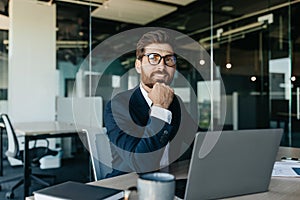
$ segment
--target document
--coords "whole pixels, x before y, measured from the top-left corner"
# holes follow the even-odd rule
[[[289,177],[300,177],[300,162],[298,161],[279,161],[275,162],[272,174],[272,176]]]

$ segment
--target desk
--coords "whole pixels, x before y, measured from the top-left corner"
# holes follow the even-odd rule
[[[226,198],[226,200],[251,200],[255,199],[264,200],[299,200],[300,192],[300,178],[284,178],[272,177],[268,192],[258,193],[257,194],[245,195],[230,198]],[[136,181],[138,176],[134,173],[133,173],[107,179],[95,182],[89,183],[89,184],[101,186],[117,188],[122,189],[126,189],[131,186],[136,186]],[[137,194],[132,192],[129,199],[134,200],[138,199]],[[25,198],[27,200],[34,200],[33,196]]]
[[[259,193],[234,197],[225,199],[240,200],[251,200],[255,199],[266,200],[286,200],[284,199],[293,200],[299,200],[300,194],[300,178],[271,177],[271,180],[268,192]],[[138,175],[135,173],[131,173],[111,178],[93,182],[88,184],[94,185],[116,188],[124,190],[128,189],[129,187],[136,186]],[[188,162],[183,162],[174,164],[170,167],[170,171],[176,176],[176,179],[181,179],[187,177],[188,168],[189,164]],[[277,158],[278,159],[284,156],[287,157],[292,157],[291,154],[300,153],[300,149],[297,148],[281,147],[280,146]],[[134,191],[130,196],[130,200],[134,200],[138,199],[137,195]],[[33,196],[25,198],[27,200],[34,200]]]
[[[294,200],[299,200],[300,194],[300,178],[286,178],[272,177],[271,180],[268,192],[259,193],[248,195],[244,195],[225,199],[240,200],[251,200],[255,199],[266,200],[281,200],[285,199]],[[136,186],[136,182],[138,177],[135,173],[132,173],[112,178],[94,182],[90,183],[90,184],[94,185],[110,187],[122,189],[126,189],[131,186]],[[187,177],[187,170],[181,170],[178,172],[173,172],[178,179]],[[137,195],[134,191],[130,196],[130,200],[138,199]]]
[[[73,124],[66,123],[62,122],[53,121],[51,122],[38,122],[22,123],[18,123],[14,124],[15,131],[18,136],[24,136],[24,167],[23,165],[24,171],[24,197],[28,196],[29,194],[30,180],[30,162],[28,152],[29,154],[28,148],[29,150],[29,141],[32,140],[50,138],[67,137],[71,137],[78,136],[79,133],[84,133],[82,132],[78,132],[76,126]]]
[[[282,160],[281,159],[281,158],[286,157],[292,158],[296,158],[300,159],[300,148],[285,147],[281,146],[278,151],[276,159],[278,161]]]

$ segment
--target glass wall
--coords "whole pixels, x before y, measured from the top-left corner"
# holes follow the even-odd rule
[[[93,1],[82,3],[55,1],[56,7],[56,46],[57,50],[56,59],[58,98],[73,97],[102,97],[102,109],[112,96],[120,91],[135,87],[139,82],[139,77],[134,69],[135,57],[134,51],[136,38],[117,38],[116,42],[105,46],[105,42],[117,34],[136,28],[147,27],[161,27],[170,29],[187,35],[201,45],[199,60],[194,63],[187,62],[185,55],[180,59],[173,87],[177,93],[182,95],[187,107],[194,103],[198,104],[199,125],[204,128],[217,129],[248,129],[278,127],[284,128],[285,132],[281,145],[292,146],[300,146],[299,129],[299,79],[299,58],[300,26],[297,17],[300,11],[298,1],[284,0],[236,1],[208,0],[204,1],[190,1],[185,5],[180,5],[173,3],[161,3],[168,11],[159,17],[143,22],[133,20],[144,18],[143,12],[135,12],[133,19],[129,17],[129,13],[123,13],[123,18],[117,17],[115,12],[112,16],[101,16],[114,7],[113,1]],[[7,45],[1,44],[0,77],[0,102],[7,98],[7,60]],[[0,31],[1,40],[7,40],[8,36],[7,31]],[[196,69],[209,69],[210,73],[205,76]],[[99,112],[98,124],[103,125],[103,112]],[[193,92],[198,96],[195,103],[190,97]],[[181,81],[179,77],[183,77],[191,87]],[[129,47],[130,51],[124,52],[124,47]],[[215,98],[210,98],[212,93]]]
[[[228,101],[227,113],[225,122],[231,124],[238,129],[273,128],[280,127],[284,129],[284,135],[281,145],[290,146],[299,146],[299,140],[297,130],[299,123],[297,116],[297,106],[299,99],[297,101],[297,55],[297,39],[299,35],[295,18],[299,5],[292,1],[281,2],[273,1],[260,1],[261,6],[254,9],[247,13],[241,13],[240,17],[225,20],[220,23],[216,14],[214,19],[216,28],[213,33],[217,35],[214,41],[214,48],[215,62],[220,68],[226,91],[226,97]],[[214,1],[214,13],[220,9],[218,1]],[[232,65],[226,65],[229,61]],[[249,1],[248,6],[252,6]]]
[[[57,62],[60,73],[60,96],[67,96],[74,95],[78,97],[89,96],[102,96],[103,107],[113,95],[119,92],[136,86],[139,82],[139,77],[134,69],[135,56],[133,47],[131,52],[121,54],[123,46],[128,45],[131,41],[127,39],[127,43],[116,43],[109,47],[102,44],[118,33],[147,26],[158,26],[171,29],[188,35],[200,44],[206,54],[210,56],[205,59],[206,64],[185,62],[184,58],[178,67],[177,72],[186,79],[192,87],[192,91],[175,79],[173,87],[177,88],[177,93],[181,93],[186,100],[187,107],[192,103],[190,97],[191,92],[195,92],[197,96],[199,125],[204,128],[217,129],[221,127],[225,129],[247,129],[281,127],[286,130],[281,145],[292,146],[298,146],[297,131],[299,127],[297,117],[297,89],[298,83],[297,60],[297,42],[299,35],[296,17],[299,10],[299,6],[296,1],[259,1],[254,3],[250,1],[220,1],[216,0],[200,2],[193,2],[185,7],[179,7],[179,12],[153,21],[143,25],[98,17],[96,6],[83,6],[72,4],[65,4],[57,2],[58,20],[58,40],[67,40],[71,38],[75,41],[75,48],[58,46]],[[66,9],[71,10],[75,8],[81,12],[69,15],[70,19],[64,19],[66,23],[71,23],[68,29],[62,24],[59,17]],[[206,79],[197,69],[197,67],[205,67],[211,71]],[[77,89],[75,95],[70,86],[76,82]],[[108,1],[105,9],[110,9],[110,2]],[[214,64],[209,64],[211,58]]]

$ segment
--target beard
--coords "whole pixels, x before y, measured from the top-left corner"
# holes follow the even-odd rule
[[[161,83],[165,83],[166,85],[165,81],[161,80],[159,80],[153,83],[146,83],[145,85],[150,88],[152,89],[154,85],[156,82]]]
[[[170,83],[169,78],[169,74],[165,73],[167,72],[162,72],[160,71],[158,72],[154,72],[150,74],[150,77],[147,77],[147,80],[144,80],[144,84],[148,87],[152,89],[155,83],[166,83],[164,84],[169,85]],[[155,75],[163,75],[165,76],[164,79],[159,79],[155,78]]]

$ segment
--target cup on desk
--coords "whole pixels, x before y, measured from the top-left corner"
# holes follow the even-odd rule
[[[175,176],[168,173],[157,172],[153,173],[149,173],[141,175],[139,177],[137,181],[137,187],[139,200],[172,200],[174,199],[175,191]]]

